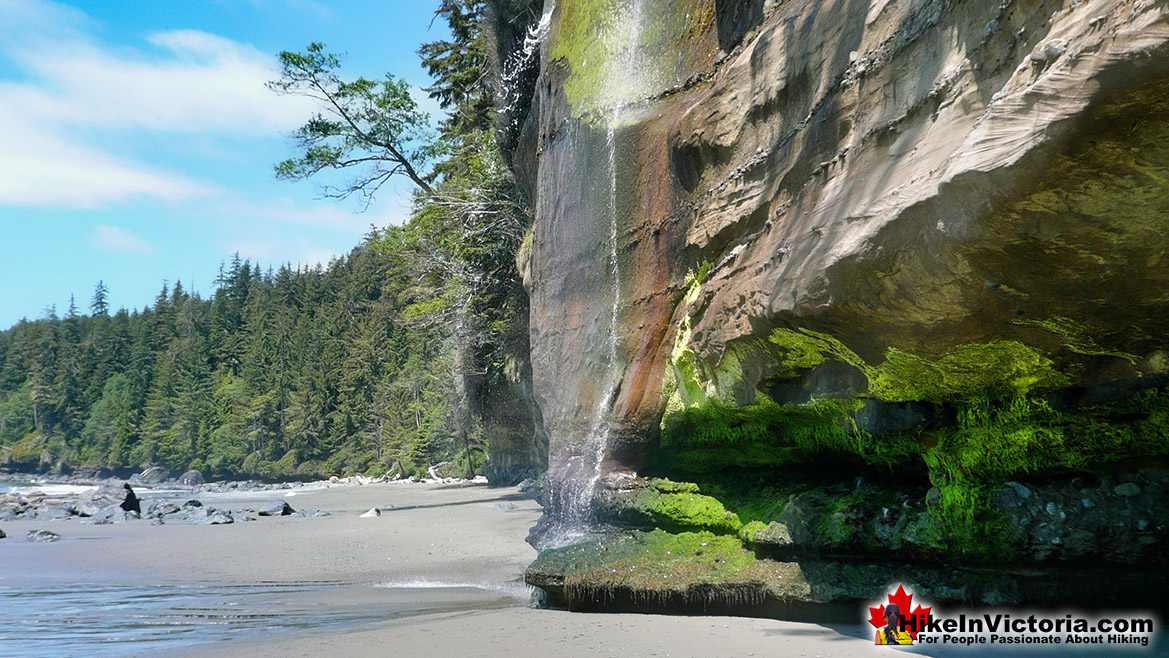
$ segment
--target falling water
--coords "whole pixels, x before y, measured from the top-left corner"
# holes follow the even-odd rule
[[[513,130],[519,128],[517,124],[520,116],[511,111],[519,106],[524,89],[520,81],[532,65],[548,32],[555,6],[554,0],[547,0],[540,20],[534,25],[530,26],[519,49],[511,54],[503,64],[501,74],[501,84],[503,92],[503,110],[509,114],[508,128]]]
[[[595,523],[594,502],[609,450],[611,409],[620,387],[622,372],[617,346],[621,275],[618,250],[618,130],[627,120],[626,114],[639,89],[645,61],[640,46],[645,0],[627,0],[620,4],[619,15],[614,16],[611,29],[605,34],[606,67],[601,90],[607,109],[604,113],[607,160],[607,202],[604,206],[608,221],[606,240],[611,301],[607,329],[604,333],[603,361],[597,375],[604,386],[591,414],[588,433],[575,459],[577,463],[561,490],[561,522],[558,543],[568,543],[590,535],[590,527]]]

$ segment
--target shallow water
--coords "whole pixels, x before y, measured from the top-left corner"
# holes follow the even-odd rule
[[[0,480],[0,494],[25,495],[35,492],[39,492],[49,496],[77,495],[95,489],[96,486],[60,484],[38,482],[34,480]]]
[[[445,585],[438,583],[367,585],[316,583],[290,584],[256,584],[232,585],[161,584],[156,586],[125,586],[102,584],[0,587],[0,654],[26,657],[75,656],[112,657],[138,655],[158,655],[177,647],[286,632],[348,627],[402,617],[443,612],[508,607],[522,604],[516,592],[490,591],[470,585]]]

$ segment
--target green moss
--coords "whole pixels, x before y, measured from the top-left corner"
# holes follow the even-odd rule
[[[757,520],[744,524],[739,533],[739,539],[745,544],[749,545],[754,542],[757,533],[765,531],[769,527],[767,523]]]
[[[684,280],[684,285],[688,291],[687,297],[692,304],[697,292],[708,279],[711,272],[713,271],[714,265],[711,261],[704,261],[695,268],[688,270]]]
[[[706,531],[721,535],[736,534],[743,525],[735,514],[727,511],[723,504],[713,497],[700,494],[696,485],[681,485],[667,481],[657,481],[662,484],[645,488],[638,496],[637,507],[657,527],[670,531]]]
[[[1032,326],[1054,334],[1060,337],[1064,345],[1069,351],[1086,356],[1101,356],[1118,358],[1126,360],[1132,365],[1136,365],[1139,359],[1136,355],[1118,350],[1111,350],[1100,346],[1087,325],[1062,316],[1057,316],[1044,320],[1020,320],[1015,323],[1024,326]]]
[[[883,437],[879,440],[856,428],[853,417],[863,404],[856,400],[817,400],[805,406],[780,405],[761,395],[754,405],[738,406],[713,400],[674,412],[664,419],[661,442],[656,455],[658,466],[663,472],[709,473],[732,469],[789,466],[814,462],[830,456],[853,455],[861,461],[893,468],[919,455],[920,449],[915,438],[908,436]]]
[[[1069,383],[1068,378],[1056,370],[1051,360],[1034,349],[1016,341],[998,341],[962,345],[938,360],[931,360],[893,348],[888,349],[882,364],[871,366],[834,337],[805,329],[797,330],[777,329],[769,339],[779,352],[779,377],[792,377],[829,359],[841,361],[859,369],[869,381],[869,395],[888,402],[921,401],[950,401],[973,397],[1002,397],[1022,394],[1038,389],[1054,388]]]
[[[577,117],[604,112],[608,108],[653,96],[680,82],[688,69],[686,65],[705,59],[708,53],[691,52],[699,45],[691,39],[713,20],[712,12],[695,10],[710,4],[707,0],[685,0],[681,3],[645,2],[644,15],[639,25],[632,25],[633,15],[627,0],[580,0],[559,5],[550,38],[550,60],[558,60],[566,67],[567,75],[563,89]]]
[[[779,377],[792,377],[831,358],[851,365],[865,371],[868,367],[862,359],[840,341],[830,335],[805,329],[796,331],[787,329],[776,329],[767,340],[778,349]]]
[[[684,591],[700,585],[715,585],[754,579],[750,572],[756,561],[754,553],[745,549],[737,537],[701,532],[673,534],[657,530],[649,533],[636,533],[629,539],[608,545],[599,550],[589,547],[571,547],[559,550],[562,554],[547,550],[539,559],[567,562],[574,567],[565,577],[564,584],[570,600],[588,600],[601,592],[625,589],[647,594]]]

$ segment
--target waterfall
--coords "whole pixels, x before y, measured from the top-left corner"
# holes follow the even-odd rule
[[[627,113],[632,103],[636,102],[646,74],[645,59],[640,44],[647,0],[619,0],[614,15],[610,17],[609,27],[602,36],[606,54],[600,94],[604,109],[600,114],[605,136],[607,199],[603,205],[606,222],[605,241],[610,302],[604,330],[598,332],[605,343],[597,345],[599,353],[603,354],[598,372],[601,393],[591,411],[587,435],[571,459],[573,463],[566,474],[568,479],[560,483],[557,528],[555,544],[565,544],[587,538],[596,520],[594,503],[600,482],[605,474],[605,462],[609,455],[612,408],[618,394],[624,369],[619,355],[618,336],[618,319],[621,300],[621,271],[618,251],[619,217],[618,191],[619,175],[619,129],[628,122]]]
[[[524,89],[521,80],[534,63],[548,32],[555,6],[555,0],[546,0],[540,20],[529,28],[519,49],[511,54],[502,65],[501,80],[503,104],[502,109],[508,116],[507,130],[519,130],[518,117],[512,110],[519,106]]]

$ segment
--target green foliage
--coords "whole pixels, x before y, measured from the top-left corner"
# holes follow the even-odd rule
[[[707,281],[714,268],[714,264],[710,261],[704,261],[695,268],[687,271],[684,281],[684,286],[689,290],[700,287]]]
[[[462,135],[488,131],[491,125],[492,111],[491,91],[481,80],[487,68],[487,37],[483,28],[485,5],[484,0],[442,0],[434,15],[444,18],[451,33],[451,39],[425,43],[419,49],[422,64],[436,83],[426,89],[430,96],[438,101],[443,109],[452,110],[443,125],[443,133],[450,135]]]
[[[324,187],[325,196],[343,199],[358,193],[368,204],[384,183],[395,175],[405,176],[427,194],[434,192],[425,175],[425,165],[440,152],[430,132],[428,116],[417,108],[408,82],[389,73],[381,82],[362,78],[347,82],[339,76],[340,57],[326,51],[322,43],[311,43],[304,53],[280,52],[281,78],[268,84],[277,93],[305,96],[317,101],[322,112],[312,117],[292,135],[301,154],[275,165],[277,178],[288,180],[303,180],[328,169],[339,170],[359,169],[361,173],[341,187]]]

